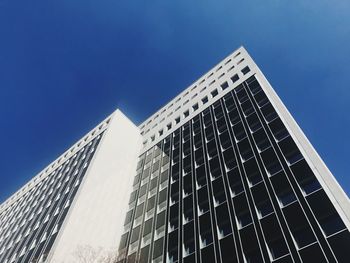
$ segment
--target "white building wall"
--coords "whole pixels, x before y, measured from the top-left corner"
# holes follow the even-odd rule
[[[142,142],[142,138],[138,128],[118,110],[112,116],[110,124],[103,137],[85,176],[58,236],[48,258],[48,262],[80,262],[75,253],[86,253],[85,249],[90,248],[97,252],[101,247],[106,253],[117,248],[122,232],[124,218],[127,210],[129,194],[130,194],[136,165]]]

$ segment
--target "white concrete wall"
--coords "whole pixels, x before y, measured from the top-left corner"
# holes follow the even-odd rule
[[[48,258],[48,262],[80,262],[75,254],[82,251],[81,247],[90,247],[96,251],[102,248],[107,252],[118,247],[127,208],[129,195],[131,191],[133,178],[135,174],[135,169],[142,142],[142,138],[137,127],[118,110],[112,116],[110,126],[106,131],[94,156],[67,216]]]

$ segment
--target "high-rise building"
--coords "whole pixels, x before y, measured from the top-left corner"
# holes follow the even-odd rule
[[[190,263],[277,262],[348,262],[350,257],[350,203],[347,197],[246,50],[242,46],[226,58],[138,127],[117,110],[0,206],[0,262],[99,262],[96,255],[106,258],[105,253],[117,263],[149,262]]]

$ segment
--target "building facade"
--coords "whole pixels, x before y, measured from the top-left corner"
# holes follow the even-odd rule
[[[256,262],[348,262],[350,242],[350,201],[307,139],[266,79],[245,49],[242,47],[235,51],[170,102],[137,127],[118,110],[114,113],[9,199],[0,208],[0,262],[80,262],[75,253],[83,246],[115,252],[114,261],[119,263],[148,262],[190,263],[195,262],[211,263]]]

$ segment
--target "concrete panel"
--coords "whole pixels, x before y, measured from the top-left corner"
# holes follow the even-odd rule
[[[122,232],[123,222],[128,207],[128,198],[131,191],[133,178],[135,174],[135,170],[137,159],[142,143],[142,138],[137,127],[118,110],[112,116],[110,125],[104,135],[80,188],[59,234],[48,258],[48,262],[80,262],[76,253],[89,253],[81,250],[90,247],[95,251],[102,249],[107,252],[116,249],[119,243]]]

